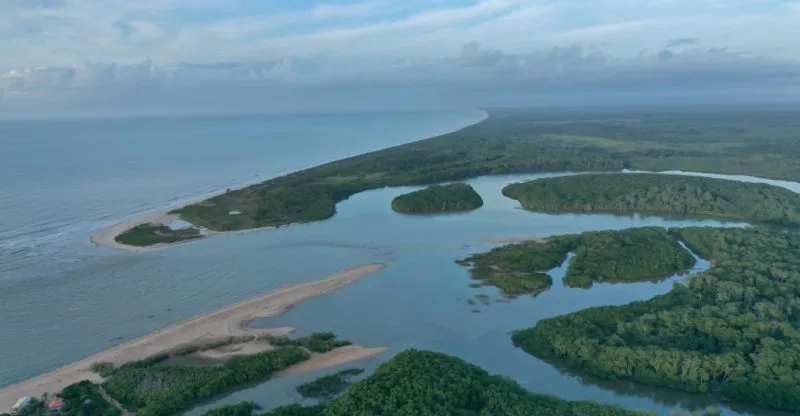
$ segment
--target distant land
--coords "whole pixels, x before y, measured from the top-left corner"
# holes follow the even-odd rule
[[[221,232],[280,226],[322,220],[335,215],[336,204],[359,192],[390,186],[416,186],[463,180],[483,175],[553,172],[617,172],[625,169],[649,171],[678,170],[697,172],[752,175],[766,178],[800,180],[800,149],[795,138],[800,137],[800,120],[792,110],[727,110],[722,111],[679,111],[636,114],[611,112],[602,116],[575,119],[562,112],[543,110],[492,110],[488,119],[458,131],[411,143],[340,160],[286,175],[174,209],[172,213],[204,230]],[[186,239],[155,227],[148,227],[146,239],[157,244]],[[143,224],[135,221],[128,229]]]
[[[740,182],[732,180],[674,175],[643,173],[618,173],[614,174],[590,174],[565,177],[547,178],[508,185],[502,191],[505,196],[518,200],[526,210],[545,212],[591,212],[661,214],[697,218],[710,218],[752,222],[773,225],[800,226],[800,195],[783,188],[765,184]]]

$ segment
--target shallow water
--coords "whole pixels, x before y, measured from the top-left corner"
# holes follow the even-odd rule
[[[225,140],[226,150],[220,153],[205,131],[229,132],[221,126],[182,130],[173,143],[166,134],[150,144],[173,150],[163,153],[108,153],[131,145],[104,126],[109,139],[98,133],[85,147],[79,135],[67,150],[54,138],[39,139],[57,143],[60,154],[69,155],[81,149],[113,159],[84,172],[80,157],[56,162],[57,168],[47,171],[46,157],[27,167],[18,162],[9,170],[16,185],[1,188],[0,262],[0,385],[22,380],[172,323],[292,282],[315,280],[347,267],[376,261],[389,262],[389,267],[335,293],[307,301],[279,318],[260,321],[260,325],[296,325],[302,333],[328,329],[363,346],[388,346],[391,350],[366,365],[369,369],[406,347],[426,348],[454,354],[494,372],[510,376],[530,389],[572,399],[589,399],[667,414],[670,408],[712,404],[714,399],[574,377],[513,348],[508,331],[532,326],[539,319],[602,304],[622,304],[667,292],[678,277],[653,283],[596,285],[589,290],[555,287],[535,298],[520,298],[508,303],[468,305],[467,300],[481,293],[500,298],[492,288],[472,289],[466,269],[454,264],[454,260],[494,246],[485,240],[492,237],[533,237],[640,226],[742,226],[711,221],[690,221],[655,217],[569,214],[557,215],[525,212],[499,193],[505,183],[549,175],[528,175],[480,178],[470,181],[486,202],[483,208],[470,213],[435,216],[403,216],[390,211],[390,198],[414,188],[382,189],[359,194],[340,204],[335,218],[322,222],[218,237],[146,253],[121,252],[90,246],[87,235],[129,213],[162,207],[179,195],[186,198],[252,179],[252,172],[260,168],[264,175],[319,162],[326,157],[323,145],[298,144],[282,149],[253,151],[255,138],[264,135],[263,119],[244,132],[233,129],[228,138],[243,134],[244,140]],[[253,399],[268,407],[299,399],[293,389],[298,381],[317,378],[318,372],[274,380],[233,395],[222,402]],[[385,120],[366,123],[372,133],[357,140],[350,153],[418,138],[410,133],[381,133],[381,129],[402,128],[398,118],[393,126]],[[477,114],[469,113],[438,118],[408,115],[404,123],[412,123],[415,116],[426,120],[431,134],[471,121]],[[326,148],[343,148],[358,120],[328,122],[341,141]],[[191,157],[181,157],[187,138],[196,133],[209,140],[204,146],[188,146]],[[281,155],[320,147],[303,160],[281,161]],[[303,124],[296,120],[285,127],[284,136],[302,137]],[[0,146],[9,146],[7,126],[0,136]],[[798,192],[800,184],[765,181],[784,186]],[[725,414],[743,414],[750,409],[737,407]],[[209,160],[220,163],[218,169],[208,169]],[[147,169],[136,168],[144,160],[150,161]],[[44,183],[42,190],[23,184]],[[387,138],[380,144],[365,137]],[[753,410],[754,416],[773,413]],[[147,176],[137,183],[137,172]],[[43,152],[50,148],[34,142]],[[11,140],[11,147],[25,145]],[[103,141],[117,141],[117,147]]]

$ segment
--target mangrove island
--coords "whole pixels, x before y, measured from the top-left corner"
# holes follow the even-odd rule
[[[455,183],[443,185],[434,185],[424,189],[401,195],[393,199],[391,205],[392,209],[396,212],[408,214],[459,212],[471,211],[481,207],[484,203],[481,197],[470,185],[462,183]]]

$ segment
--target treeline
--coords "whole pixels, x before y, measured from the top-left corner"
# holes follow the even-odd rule
[[[234,357],[223,365],[206,367],[202,366],[172,365],[158,359],[153,359],[126,364],[115,370],[112,375],[103,385],[107,392],[115,399],[141,416],[151,416],[172,415],[186,410],[200,401],[209,399],[232,389],[251,383],[268,379],[273,373],[310,358],[310,354],[303,348],[291,346],[269,351],[249,356]]]
[[[537,113],[522,111],[497,111],[487,120],[453,133],[337,161],[270,180],[190,205],[177,211],[186,221],[218,231],[235,230],[321,220],[335,215],[336,204],[359,192],[390,186],[416,186],[463,180],[483,175],[547,172],[606,172],[627,169],[653,170],[678,169],[693,171],[746,174],[783,179],[800,179],[800,158],[789,155],[797,145],[790,146],[800,132],[800,128],[792,118],[763,114],[758,117],[746,114],[721,113],[699,118],[695,112],[660,114],[618,114],[612,119],[590,115],[559,116],[558,123]],[[228,215],[236,210],[239,215]]]
[[[534,211],[559,212],[656,213],[661,214],[750,221],[780,225],[800,225],[800,195],[786,189],[769,185],[711,178],[643,173],[592,174],[542,179],[509,185],[503,189],[503,195],[519,201],[525,209]]]
[[[302,347],[316,353],[325,353],[341,347],[352,345],[351,342],[344,340],[338,340],[335,334],[331,332],[317,332],[305,337],[293,338],[282,336],[263,335],[261,339],[267,341],[272,345],[278,347],[284,347],[289,346]]]
[[[563,282],[571,287],[589,288],[595,282],[629,282],[649,280],[673,275],[689,268],[695,264],[695,258],[680,245],[678,240],[664,229],[657,227],[645,227],[614,231],[587,232],[577,235],[557,236],[542,240],[502,246],[485,253],[476,254],[456,262],[470,268],[471,276],[487,285],[495,286],[507,296],[530,294],[535,295],[551,287],[552,279],[547,272],[563,263],[571,251],[575,254],[568,266]]]
[[[454,183],[445,185],[434,185],[424,189],[398,196],[392,200],[391,206],[394,211],[401,213],[415,214],[416,213],[431,213],[460,212],[473,210],[483,206],[483,199],[470,185],[462,183]]]
[[[303,397],[322,400],[329,400],[344,391],[350,384],[351,378],[363,373],[364,369],[348,369],[342,370],[336,373],[324,376],[312,381],[300,384],[296,389]]]
[[[712,268],[689,279],[686,285],[677,284],[669,294],[619,307],[599,307],[541,321],[533,328],[517,332],[513,336],[514,344],[541,359],[554,360],[574,369],[608,379],[628,380],[690,392],[708,393],[764,407],[800,412],[800,255],[800,234],[756,228],[745,229],[683,228],[670,231],[711,262]]]
[[[644,414],[617,407],[589,402],[566,401],[552,396],[531,393],[507,378],[490,375],[484,370],[457,358],[438,353],[411,349],[404,351],[379,367],[373,375],[353,385],[339,397],[321,405],[310,407],[296,405],[286,406],[263,414],[263,416],[343,416],[366,415],[485,415],[564,416],[631,416]],[[216,413],[215,416],[240,416],[235,413]]]
[[[184,229],[174,230],[165,225],[148,223],[136,226],[122,233],[115,237],[115,241],[122,244],[141,247],[159,244],[169,244],[203,237],[202,234],[194,227]]]

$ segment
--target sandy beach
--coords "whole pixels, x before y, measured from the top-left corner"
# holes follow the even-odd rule
[[[147,214],[128,220],[119,223],[95,233],[90,236],[90,241],[97,245],[112,248],[137,252],[142,251],[150,250],[159,246],[137,247],[118,243],[115,239],[120,234],[139,225],[149,223],[166,225],[180,218],[176,215],[172,215],[167,213],[177,208],[171,208],[168,210],[160,211]]]
[[[378,263],[364,265],[340,271],[324,279],[285,287],[185,321],[94,355],[56,370],[10,386],[0,389],[0,413],[10,408],[19,397],[26,396],[39,396],[45,393],[56,393],[71,384],[86,379],[98,382],[103,380],[90,370],[90,366],[97,362],[108,362],[118,365],[184,346],[202,343],[230,336],[271,334],[284,335],[294,330],[289,327],[254,329],[248,324],[255,319],[277,316],[305,300],[332,292],[354,282],[360,278],[386,267],[386,264]],[[385,350],[381,348],[365,348],[349,346],[326,353],[314,355],[311,360],[285,370],[285,374],[317,370],[373,356]]]

